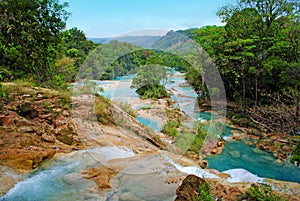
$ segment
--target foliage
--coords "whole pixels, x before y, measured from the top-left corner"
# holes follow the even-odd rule
[[[30,0],[19,1],[15,0],[4,0],[0,2],[0,19],[1,23],[0,27],[1,31],[0,40],[0,55],[1,59],[0,64],[1,68],[6,69],[5,79],[14,79],[24,77],[34,77],[35,80],[40,83],[47,83],[52,78],[53,74],[52,68],[57,57],[57,51],[56,47],[60,42],[60,32],[65,26],[65,22],[69,14],[65,10],[66,4],[59,4],[58,0],[46,0],[48,1]]]
[[[178,133],[177,127],[178,129],[180,125],[177,122],[170,120],[166,122],[163,127],[162,132],[170,136],[175,137],[179,134]]]
[[[62,90],[58,91],[59,96],[58,99],[58,104],[63,107],[67,109],[70,109],[72,107],[71,102],[72,104],[71,91],[72,90],[66,89],[64,90]]]
[[[136,91],[141,97],[143,99],[151,98],[156,99],[160,99],[169,97],[169,95],[163,86],[159,85],[155,85],[151,84],[149,85],[143,86],[136,90]]]
[[[109,99],[108,99],[100,95],[96,97],[94,103],[94,108],[93,110],[96,116],[98,121],[103,124],[107,125],[111,124],[114,124],[115,122],[114,117],[113,119],[112,105]]]
[[[176,144],[184,153],[185,151],[187,155],[192,154],[196,154],[198,155],[205,141],[208,134],[208,132],[203,124],[199,122],[198,121],[194,127],[194,128],[189,129],[181,125],[178,125],[178,129],[176,129],[175,125],[177,125],[175,122],[171,122],[173,123],[169,125],[167,125],[169,129],[169,133],[173,131],[176,132]]]
[[[295,139],[297,142],[296,147],[293,148],[292,157],[290,158],[290,162],[294,164],[296,163],[298,167],[300,164],[300,137],[298,137]]]
[[[279,97],[281,101],[289,100],[292,96],[293,104],[299,104],[300,99],[299,92],[300,87],[299,80],[300,71],[299,58],[300,21],[298,12],[299,6],[299,2],[294,0],[289,1],[281,0],[240,0],[237,5],[226,6],[219,9],[218,14],[226,25],[224,27],[212,26],[208,26],[193,30],[189,35],[198,43],[201,45],[210,56],[219,70],[224,83],[228,99],[241,102],[244,107],[261,104],[272,104],[268,97],[274,96]],[[201,80],[202,70],[189,69],[186,76],[197,92],[203,90]]]
[[[194,133],[189,130],[185,128],[180,128],[176,137],[176,146],[180,148],[183,152],[187,153],[187,155],[189,155],[190,149],[193,142],[195,138],[195,133]]]
[[[275,194],[274,193],[271,187],[265,184],[252,184],[250,188],[243,194],[239,196],[239,200],[259,201],[285,201],[285,199]]]
[[[103,88],[98,86],[96,82],[92,81],[89,81],[87,80],[82,83],[82,86],[75,86],[73,92],[73,94],[77,96],[80,95],[85,94],[94,95],[98,96],[99,95],[98,92],[103,92],[104,90]]]
[[[0,28],[1,32],[0,39],[0,72],[2,76],[0,79],[6,81],[11,81],[22,78],[28,79],[40,85],[57,89],[66,89],[68,86],[68,82],[73,82],[79,68],[88,54],[95,46],[92,42],[87,40],[84,34],[81,30],[74,28],[61,32],[65,27],[69,13],[64,9],[69,5],[66,3],[60,4],[58,0],[26,0],[22,1],[12,0],[4,0],[0,2]]]
[[[132,83],[131,88],[137,88],[137,93],[143,98],[161,98],[170,97],[165,89],[160,83],[164,84],[168,79],[167,69],[164,67],[157,65],[146,65],[139,68],[136,77],[134,78],[133,79]]]
[[[197,195],[193,197],[193,201],[212,201],[214,200],[212,194],[211,196],[211,192],[210,187],[208,183],[204,182],[203,184],[199,186],[198,194]]]
[[[135,118],[137,117],[137,115],[133,109],[132,108],[130,104],[121,102],[120,101],[119,105],[126,113]]]
[[[5,90],[4,89],[3,85],[2,84],[1,82],[0,85],[0,98],[6,98],[7,95]],[[0,72],[0,81],[2,79],[2,75]]]
[[[63,32],[62,31],[61,38],[62,36],[62,41],[58,48],[59,48],[61,56],[61,59],[64,59],[64,57],[68,57],[66,58],[72,59],[73,65],[73,69],[69,69],[69,75],[72,79],[70,80],[75,80],[75,74],[80,68],[84,61],[87,57],[88,55],[96,46],[92,41],[88,40],[82,30],[79,29],[75,27],[70,29]]]
[[[207,135],[208,135],[208,131],[204,128],[204,124],[200,123],[199,122],[197,126],[196,124],[196,134],[192,143],[189,149],[189,151],[191,151],[198,154],[204,143]]]

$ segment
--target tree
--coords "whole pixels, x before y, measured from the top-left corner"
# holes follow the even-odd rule
[[[164,98],[169,96],[164,87],[162,86],[168,79],[167,69],[165,67],[158,65],[146,65],[139,68],[136,76],[133,80],[131,87],[131,88],[135,88],[137,89],[137,93],[143,97],[141,98]]]
[[[92,41],[88,40],[82,30],[79,29],[75,27],[70,29],[63,32],[62,33],[62,41],[60,45],[61,53],[64,56],[66,56],[75,60],[74,66],[77,72],[87,57],[91,50],[93,50],[96,46]]]
[[[15,0],[2,0],[0,3],[0,27],[1,31],[0,40],[0,54],[1,58],[0,65],[0,69],[5,69],[12,73],[8,77],[5,73],[7,79],[21,78],[26,77],[34,77],[39,82],[47,83],[54,75],[53,69],[57,56],[57,46],[60,42],[60,32],[65,26],[65,22],[69,14],[65,10],[66,4],[59,4],[58,0],[25,0],[21,1]]]
[[[297,41],[295,37],[297,31],[289,25],[292,24],[296,27],[300,26],[297,13],[299,12],[299,2],[292,0],[240,0],[238,6],[230,6],[222,7],[218,12],[218,14],[226,24],[225,28],[227,33],[228,41],[225,45],[225,50],[228,54],[229,60],[228,66],[232,66],[236,69],[241,67],[241,71],[237,69],[235,77],[237,82],[242,78],[243,86],[250,86],[246,95],[246,87],[243,87],[242,99],[254,97],[255,105],[257,105],[260,97],[280,92],[281,85],[270,83],[278,83],[278,76],[284,69],[276,67],[276,63],[281,63],[288,60],[298,62],[295,55],[299,52],[298,48],[288,48]],[[286,31],[289,26],[293,31]],[[254,80],[251,79],[251,74],[254,75]],[[287,55],[288,51],[293,57]],[[250,77],[248,81],[243,78]],[[250,74],[245,77],[245,72]],[[288,39],[292,36],[293,39]],[[237,89],[238,93],[241,90]]]

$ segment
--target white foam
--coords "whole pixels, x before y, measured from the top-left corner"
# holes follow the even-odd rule
[[[207,123],[207,120],[204,119],[200,117],[197,119],[202,123]]]
[[[222,172],[230,175],[230,178],[227,179],[228,182],[252,182],[261,183],[265,183],[263,178],[258,177],[258,176],[251,173],[244,169],[232,169]]]
[[[172,160],[167,157],[165,157],[167,161],[168,161],[173,165],[177,168],[176,169],[180,171],[188,174],[192,174],[197,176],[201,178],[218,178],[218,176],[214,174],[207,171],[208,170],[203,169],[193,166],[182,166],[176,163]]]

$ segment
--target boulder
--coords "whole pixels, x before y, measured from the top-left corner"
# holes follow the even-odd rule
[[[194,175],[188,175],[183,181],[181,185],[176,189],[176,193],[177,197],[176,197],[175,201],[188,201],[195,200],[195,198],[199,193],[199,187],[204,184],[206,183],[206,181]]]
[[[233,133],[232,139],[237,140],[239,141],[239,139],[240,141],[242,137],[241,134],[239,134],[235,133],[234,135]]]

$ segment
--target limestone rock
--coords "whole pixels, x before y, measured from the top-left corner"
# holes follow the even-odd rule
[[[100,166],[98,167],[91,168],[82,173],[82,177],[84,178],[93,180],[97,185],[99,189],[111,189],[110,178],[114,176],[119,172],[117,170],[103,166]]]
[[[123,194],[119,197],[120,201],[137,201],[140,199],[137,199],[137,198],[134,194],[130,192],[127,192]]]
[[[241,140],[242,137],[241,134],[234,133],[232,137],[234,140],[239,140],[237,141]]]

